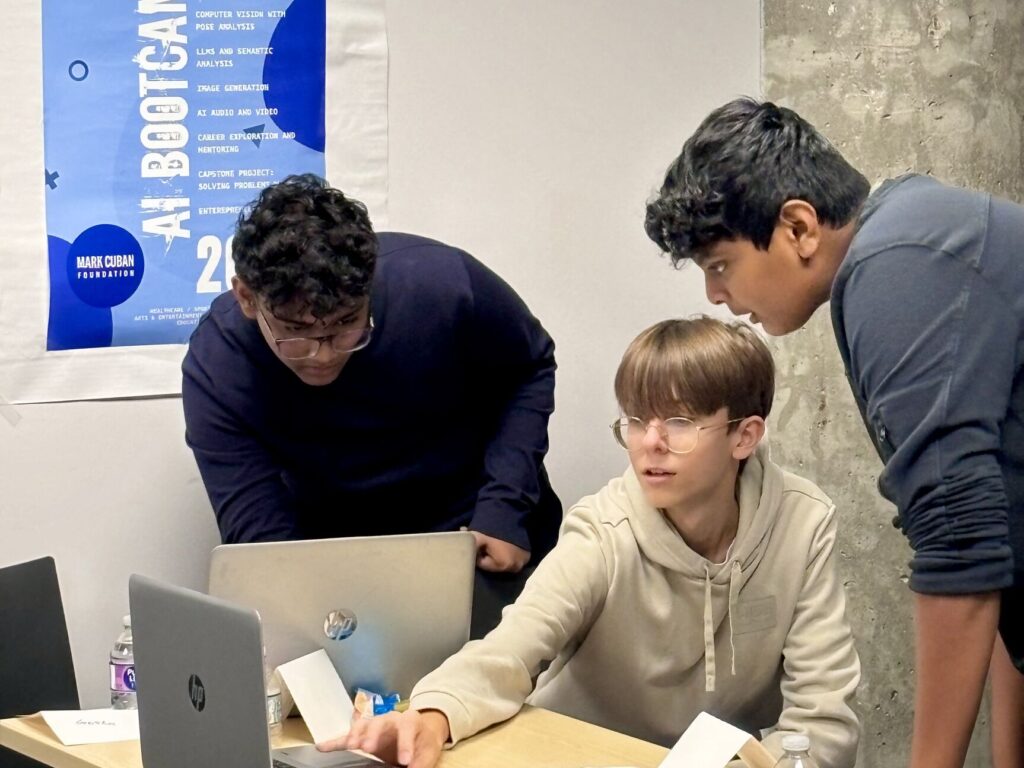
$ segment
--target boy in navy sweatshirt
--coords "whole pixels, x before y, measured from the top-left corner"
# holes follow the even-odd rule
[[[548,419],[554,407],[555,344],[509,285],[464,251],[414,235],[373,232],[365,207],[313,175],[290,177],[265,189],[239,221],[233,243],[233,290],[217,298],[192,335],[182,371],[187,443],[194,453],[225,543],[469,529],[478,540],[478,570],[495,574],[487,584],[507,602],[523,579],[511,576],[537,561],[553,546],[562,511],[544,470]]]

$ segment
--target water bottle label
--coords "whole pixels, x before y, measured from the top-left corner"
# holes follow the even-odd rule
[[[120,663],[110,662],[110,691],[123,692],[127,693],[136,691],[135,669],[133,663]]]

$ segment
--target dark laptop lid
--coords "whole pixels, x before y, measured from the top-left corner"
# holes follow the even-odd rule
[[[270,751],[265,694],[260,621],[255,611],[193,591],[133,574],[128,584],[132,616],[142,758],[145,768],[270,768],[272,762],[285,768],[391,768],[377,760],[349,752],[320,753],[311,744]]]
[[[186,589],[132,574],[129,582],[142,756],[145,768],[269,768],[271,763],[265,699],[260,621],[257,612]]]

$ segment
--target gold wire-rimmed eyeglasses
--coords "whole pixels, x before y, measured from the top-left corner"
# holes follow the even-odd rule
[[[723,428],[744,419],[738,417],[716,425],[698,425],[692,419],[685,417],[673,417],[662,420],[655,419],[645,421],[637,417],[622,416],[610,425],[616,441],[621,447],[630,452],[636,452],[642,449],[642,443],[651,427],[656,429],[670,452],[676,454],[685,454],[693,451],[697,446],[701,432]]]

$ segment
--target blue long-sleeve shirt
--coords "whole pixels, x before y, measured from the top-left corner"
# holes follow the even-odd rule
[[[1024,208],[989,195],[946,186],[926,176],[908,176],[886,183],[870,196],[832,290],[833,325],[856,400],[886,468],[878,481],[883,495],[898,506],[900,523],[914,550],[910,587],[919,592],[949,594],[982,592],[1024,583],[1024,354]]]
[[[187,443],[194,453],[225,543],[458,529],[461,525],[532,551],[536,562],[554,544],[562,510],[544,471],[548,419],[554,407],[554,343],[512,288],[467,253],[425,238],[383,232],[371,296],[374,333],[369,346],[354,353],[335,382],[322,388],[306,385],[273,354],[255,322],[245,318],[231,292],[217,298],[195,328],[183,366],[183,395]]]

